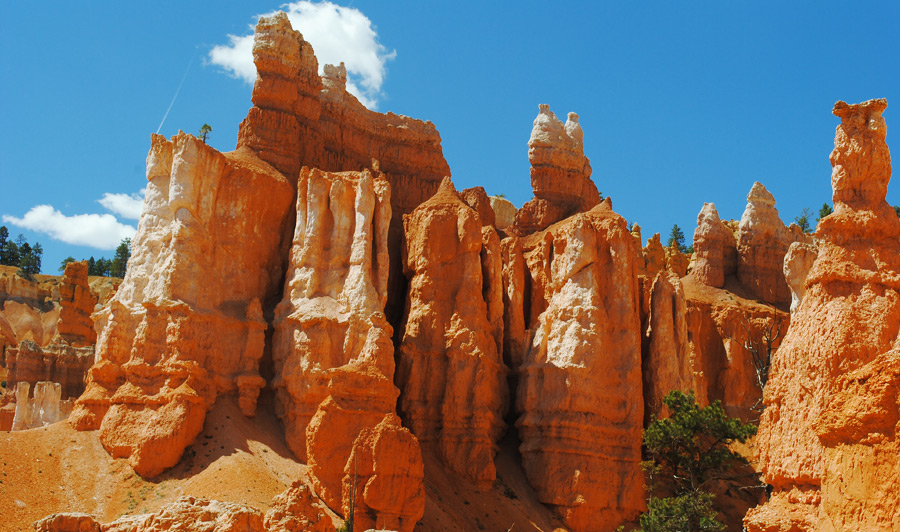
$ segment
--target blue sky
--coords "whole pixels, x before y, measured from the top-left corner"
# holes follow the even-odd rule
[[[540,103],[547,103],[558,116],[577,111],[584,130],[584,145],[598,189],[613,199],[614,210],[643,227],[645,238],[679,223],[690,240],[702,202],[715,202],[722,218],[740,218],[752,182],[759,180],[774,194],[783,220],[790,222],[805,206],[815,211],[831,197],[829,156],[838,119],[829,113],[836,99],[856,102],[881,96],[900,106],[900,3],[776,2],[587,2],[445,3],[378,1],[336,2],[340,9],[321,5],[305,34],[325,39],[341,30],[352,32],[321,47],[333,56],[353,37],[348,53],[365,75],[354,78],[370,106],[435,122],[458,189],[481,185],[491,194],[503,193],[519,207],[531,197],[526,143]],[[235,148],[238,126],[250,107],[250,85],[212,62],[210,50],[249,33],[256,15],[280,8],[281,2],[48,3],[36,9],[23,2],[0,2],[0,100],[4,101],[0,147],[0,223],[44,246],[43,273],[54,273],[63,257],[112,256],[116,241],[137,224],[128,198],[145,187],[144,167],[151,134],[156,131],[183,77],[185,81],[159,133],[196,132],[204,122],[214,127],[209,143],[223,152]],[[32,210],[32,227],[52,228],[54,234],[14,225]],[[888,145],[897,146],[890,131],[900,112],[887,108]],[[900,205],[900,195],[892,185],[887,200]],[[61,242],[91,242],[104,249]],[[377,35],[366,34],[366,18]]]

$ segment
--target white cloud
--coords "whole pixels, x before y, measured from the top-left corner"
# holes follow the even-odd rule
[[[337,5],[327,1],[319,2],[301,0],[283,6],[293,27],[302,33],[305,40],[311,43],[319,63],[320,75],[325,64],[337,65],[344,62],[348,72],[347,90],[359,99],[361,103],[372,109],[376,108],[386,70],[385,63],[396,57],[396,51],[388,51],[378,40],[378,36],[369,19],[357,9]],[[231,75],[252,84],[257,76],[252,54],[253,34],[245,36],[228,35],[230,44],[214,46],[208,57],[211,63],[220,66]]]
[[[86,214],[67,216],[49,205],[38,205],[29,210],[21,219],[4,214],[2,218],[4,222],[27,229],[48,234],[52,238],[70,244],[87,246],[99,249],[110,250],[115,249],[123,238],[132,238],[136,232],[136,227],[120,223],[112,214]]]
[[[123,218],[137,220],[139,219],[142,210],[146,188],[144,188],[139,193],[133,194],[118,193],[120,194],[104,193],[102,198],[98,200],[101,205],[111,212]]]

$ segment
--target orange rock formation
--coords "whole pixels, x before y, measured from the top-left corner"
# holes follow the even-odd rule
[[[705,203],[697,219],[698,226],[695,230],[693,239],[694,245],[694,252],[691,273],[698,281],[708,286],[720,288],[724,286],[726,275],[735,273],[732,268],[730,272],[726,267],[726,257],[730,249],[733,254],[735,247],[734,236],[730,230],[722,224],[714,203]]]
[[[614,529],[624,521],[635,517],[643,505],[643,478],[639,467],[643,410],[641,383],[640,295],[636,270],[637,242],[627,230],[625,220],[613,212],[608,199],[600,205],[526,238],[523,245],[532,285],[529,327],[534,329],[533,338],[521,366],[516,401],[523,467],[540,500],[556,509],[572,530]]]
[[[401,389],[400,411],[413,432],[424,444],[435,444],[448,468],[469,478],[480,488],[488,489],[496,478],[493,460],[497,443],[505,428],[502,418],[508,401],[505,383],[505,371],[501,358],[503,338],[503,285],[501,277],[499,236],[491,226],[484,226],[480,215],[463,201],[447,177],[436,194],[404,218],[406,237],[405,272],[410,282],[405,327],[399,349],[397,381]]]
[[[804,300],[792,317],[792,325],[773,362],[757,444],[765,480],[775,487],[771,501],[747,514],[745,525],[752,531],[825,530],[895,530],[898,498],[883,495],[896,486],[896,462],[896,438],[896,390],[886,383],[896,383],[896,355],[889,351],[896,345],[900,326],[900,222],[885,198],[891,171],[883,112],[887,104],[886,100],[871,100],[854,106],[839,101],[832,112],[841,119],[831,157],[834,213],[820,221],[817,231],[818,255],[807,279]]]
[[[737,238],[738,262],[737,273],[742,285],[748,289],[760,300],[777,305],[787,305],[791,300],[791,294],[783,273],[784,258],[791,243],[796,241],[811,242],[811,238],[803,233],[795,224],[787,228],[779,217],[772,194],[760,182],[755,182],[747,196],[748,203],[741,218]]]
[[[61,310],[57,329],[59,337],[68,344],[77,347],[93,345],[96,340],[96,336],[91,316],[98,299],[91,292],[88,280],[88,261],[66,263],[62,284],[59,289]]]
[[[180,133],[169,140],[154,134],[147,166],[148,184],[144,209],[125,280],[109,305],[97,314],[97,361],[89,373],[87,389],[77,402],[71,421],[79,429],[100,429],[100,440],[115,457],[128,457],[138,474],[152,476],[175,464],[202,427],[205,413],[219,394],[247,386],[262,387],[258,372],[266,327],[260,305],[274,297],[281,277],[286,219],[293,191],[285,178],[246,148],[223,155],[190,135]]]
[[[388,264],[388,229],[391,217],[391,188],[383,175],[360,172],[329,173],[303,167],[298,180],[297,214],[291,258],[284,289],[284,298],[276,310],[273,350],[279,415],[284,419],[287,442],[295,454],[309,463],[317,493],[331,508],[349,510],[349,498],[355,494],[345,489],[349,476],[364,491],[356,501],[357,511],[375,523],[403,524],[403,530],[411,530],[424,511],[420,452],[417,441],[399,425],[394,410],[399,392],[394,385],[394,352],[391,340],[392,330],[383,312],[387,296]],[[395,487],[397,496],[388,503],[366,485]],[[383,454],[389,445],[391,456]]]
[[[534,120],[532,132],[528,144],[531,167],[531,182],[535,197],[516,212],[512,233],[524,236],[545,229],[552,224],[577,213],[587,211],[600,202],[600,195],[591,178],[590,160],[583,154],[583,132],[576,113],[569,113],[565,126],[546,104],[540,104],[538,116]]]

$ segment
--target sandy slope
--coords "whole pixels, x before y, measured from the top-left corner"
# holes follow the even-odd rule
[[[233,397],[222,397],[207,417],[204,430],[176,467],[154,479],[144,479],[134,473],[127,461],[112,459],[99,442],[97,432],[76,432],[66,422],[22,432],[0,432],[0,532],[30,530],[32,522],[54,512],[75,511],[89,512],[105,523],[121,516],[154,511],[182,495],[191,495],[250,504],[264,511],[268,509],[274,496],[286,489],[296,478],[306,477],[306,466],[298,462],[284,444],[281,426],[272,412],[271,398],[263,394],[257,418],[249,419],[242,416]],[[517,442],[512,434],[503,441],[497,459],[498,478],[490,492],[478,494],[467,481],[444,472],[436,459],[426,453],[426,516],[415,529],[425,532],[444,532],[463,530],[551,532],[560,526],[549,510],[538,503],[518,463]],[[337,526],[342,522],[334,516]]]

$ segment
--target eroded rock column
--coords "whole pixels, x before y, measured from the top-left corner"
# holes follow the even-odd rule
[[[479,489],[489,489],[496,476],[493,460],[497,443],[504,430],[503,415],[508,399],[501,354],[503,335],[503,298],[499,240],[493,227],[483,225],[478,213],[461,200],[448,177],[433,197],[404,218],[406,238],[405,272],[410,282],[404,333],[399,349],[398,384],[401,388],[400,409],[406,423],[423,444],[435,445],[447,468],[471,479]]]
[[[638,254],[634,237],[627,231],[625,219],[614,213],[608,200],[586,213],[577,215],[547,231],[527,237],[524,247],[532,282],[532,306],[545,310],[532,314],[534,335],[520,370],[516,403],[523,466],[541,501],[555,508],[572,531],[613,530],[625,521],[636,517],[643,505],[643,476],[639,466],[644,404],[641,389],[640,297],[635,261]]]
[[[872,100],[852,106],[839,101],[832,112],[842,120],[835,135],[835,148],[831,154],[834,213],[821,220],[817,229],[818,255],[807,279],[803,304],[792,314],[790,331],[774,356],[757,443],[764,479],[775,487],[771,501],[747,514],[745,524],[749,530],[893,530],[896,512],[885,512],[878,487],[866,482],[839,487],[846,479],[875,478],[892,465],[876,458],[876,446],[893,439],[894,421],[886,431],[875,416],[860,425],[855,411],[836,411],[836,405],[846,405],[855,383],[840,380],[842,375],[859,369],[859,378],[871,379],[882,372],[877,366],[861,369],[897,344],[900,325],[900,222],[885,198],[891,170],[885,122],[881,115],[888,103],[884,100]],[[884,395],[860,389],[861,393],[875,397]],[[894,364],[886,358],[882,364],[886,370]],[[864,371],[876,373],[867,378]]]

